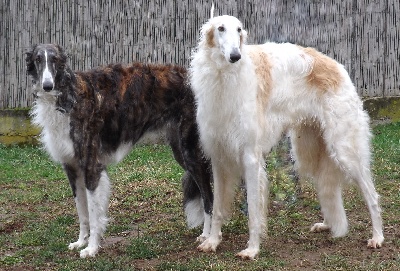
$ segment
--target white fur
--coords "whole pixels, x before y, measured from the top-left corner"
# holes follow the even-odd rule
[[[215,251],[221,240],[221,228],[223,221],[229,217],[235,186],[241,178],[245,179],[249,209],[249,237],[248,247],[239,253],[239,257],[252,259],[259,253],[260,239],[265,229],[268,191],[268,183],[264,165],[264,157],[279,140],[284,132],[290,131],[294,155],[300,173],[314,178],[324,216],[324,223],[315,224],[312,231],[331,229],[333,236],[343,236],[347,231],[347,221],[341,198],[341,183],[349,179],[354,180],[360,187],[370,211],[373,225],[373,237],[368,242],[369,247],[381,247],[383,240],[382,225],[378,197],[371,178],[370,167],[370,139],[369,118],[362,108],[362,104],[348,75],[342,65],[335,63],[341,79],[338,89],[320,89],[306,80],[313,71],[315,59],[296,45],[268,43],[261,45],[245,45],[246,33],[242,28],[240,21],[233,17],[224,15],[210,19],[202,28],[199,44],[192,57],[190,72],[190,80],[196,99],[200,138],[206,155],[211,158],[214,177],[214,202],[211,231],[210,235],[198,248],[203,251]],[[259,80],[255,64],[248,54],[252,52],[257,52],[267,57],[271,67],[263,67],[270,72],[271,88],[268,94],[262,95],[265,77]],[[232,52],[236,53],[240,51],[240,59],[232,62]],[[322,153],[322,157],[314,156]]]
[[[194,228],[198,226],[204,222],[204,210],[203,201],[200,196],[188,202],[185,206],[185,212],[187,219],[187,224],[189,228]]]
[[[205,212],[204,213],[204,224],[202,233],[197,239],[197,241],[202,242],[209,237],[211,230],[211,219],[212,221],[211,215],[210,215]]]
[[[189,228],[193,228],[203,224],[203,229],[201,235],[197,237],[197,241],[203,242],[208,236],[209,238],[211,227],[211,216],[204,211],[204,206],[203,201],[201,197],[192,200],[188,202],[185,206],[185,212],[187,220],[187,224]]]
[[[89,216],[88,201],[86,188],[82,170],[80,170],[77,177],[76,182],[76,193],[75,202],[79,220],[80,226],[80,232],[78,240],[74,243],[70,243],[68,247],[70,250],[77,249],[84,247],[88,244],[88,240],[90,231],[90,223]]]
[[[90,224],[90,234],[88,242],[88,247],[80,251],[80,257],[82,258],[89,257],[87,256],[93,257],[97,254],[100,244],[101,238],[106,228],[108,221],[107,215],[109,198],[110,194],[110,183],[109,178],[106,171],[102,171],[98,186],[95,191],[86,190],[87,197],[88,201],[89,218]]]
[[[70,129],[70,120],[68,114],[64,114],[56,110],[56,105],[57,91],[47,92],[40,91],[37,93],[38,97],[35,101],[31,111],[32,121],[33,123],[42,129],[40,136],[40,140],[43,145],[54,161],[61,163],[66,163],[71,162],[74,158],[74,152],[72,140],[69,135]]]
[[[46,82],[50,82],[53,86],[54,84],[54,82],[52,74],[50,71],[48,64],[48,55],[46,50],[45,53],[45,68],[43,72],[42,81],[41,79],[42,85],[46,83]]]
[[[105,155],[103,158],[102,163],[106,164],[107,165],[113,163],[118,163],[131,151],[133,147],[131,142],[121,142],[116,151],[108,155]]]

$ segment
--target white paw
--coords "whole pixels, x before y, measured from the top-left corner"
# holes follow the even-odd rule
[[[213,238],[210,237],[205,240],[198,246],[198,250],[205,252],[215,252],[217,247],[221,241],[218,237],[217,239]]]
[[[243,250],[235,255],[243,259],[252,260],[258,255],[259,251],[259,249],[257,249],[253,248],[253,249],[248,248],[244,250]]]
[[[70,243],[68,247],[71,250],[78,249],[83,247],[87,245],[88,241],[87,243],[87,240],[79,240],[76,242]]]
[[[202,243],[209,237],[203,234],[199,236],[196,238],[196,240],[197,242]]]
[[[80,257],[83,258],[91,257],[95,257],[96,253],[97,255],[98,249],[97,247],[88,247],[80,251]]]
[[[373,238],[368,240],[367,246],[368,248],[372,248],[374,249],[382,247],[382,245],[384,238],[382,237],[380,238]]]
[[[330,229],[331,228],[327,225],[323,223],[316,223],[311,227],[310,231],[312,232],[316,232],[329,231]]]

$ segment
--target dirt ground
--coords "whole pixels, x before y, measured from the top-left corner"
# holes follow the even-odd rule
[[[370,220],[364,206],[360,206],[362,210],[361,214],[352,212],[348,214],[349,226],[349,232],[347,236],[340,238],[332,238],[329,232],[315,233],[310,232],[306,222],[293,223],[281,234],[277,225],[269,228],[269,236],[263,241],[260,256],[254,261],[261,261],[272,258],[276,261],[284,263],[278,270],[368,270],[371,265],[382,265],[382,270],[400,270],[400,228],[396,225],[385,225],[385,241],[383,247],[376,249],[367,248],[367,239],[371,237],[371,229]],[[164,261],[186,263],[204,253],[197,250],[196,233],[191,232],[182,236],[187,245],[184,249],[172,252],[159,258],[135,260],[133,264],[138,270],[157,270],[157,266]],[[233,255],[245,247],[248,239],[247,228],[245,226],[240,234],[231,233],[223,234],[223,240],[215,253],[216,257],[223,257],[224,254],[229,253]],[[111,237],[104,238],[103,249],[107,250],[107,254],[111,255],[120,253],[119,248],[125,245],[130,236],[134,236],[137,232],[126,232],[125,236]],[[286,207],[279,205],[270,207],[270,215],[275,220],[279,220],[279,211]],[[322,217],[313,214],[305,220],[310,222]],[[398,266],[390,265],[389,269],[384,267],[386,261],[397,262]],[[309,208],[296,207],[296,212],[310,212]],[[236,262],[242,260],[235,258]]]

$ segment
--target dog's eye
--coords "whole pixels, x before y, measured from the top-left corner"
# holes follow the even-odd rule
[[[237,29],[238,33],[242,33],[241,32],[242,29],[240,27]]]
[[[35,60],[37,63],[40,63],[42,59],[41,58],[40,56],[37,56]]]
[[[224,26],[219,26],[218,29],[218,31],[222,32],[226,30],[225,29]]]

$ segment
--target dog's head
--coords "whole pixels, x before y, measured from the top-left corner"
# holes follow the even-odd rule
[[[247,32],[243,28],[242,23],[236,18],[232,16],[224,15],[211,18],[206,24],[204,24],[201,30],[200,46],[205,47],[211,49],[215,49],[219,50],[221,54],[228,62],[233,63],[238,62],[241,58],[242,50],[247,38]]]
[[[39,45],[34,45],[30,51],[26,53],[26,68],[28,73],[32,78],[38,92],[42,91],[47,92],[54,90],[56,78],[57,74],[62,73],[66,66],[67,56],[61,46],[53,44],[37,44]]]

